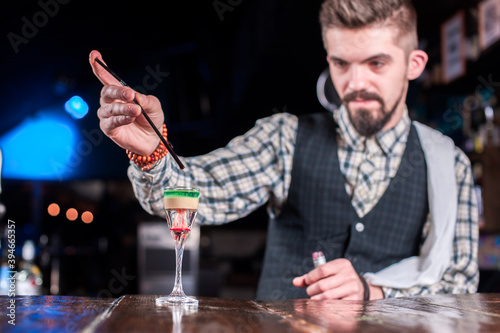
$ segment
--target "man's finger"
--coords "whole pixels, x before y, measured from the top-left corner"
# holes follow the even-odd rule
[[[101,104],[114,103],[116,100],[120,100],[124,102],[132,102],[135,96],[135,91],[128,87],[112,85],[105,85],[101,91]]]
[[[336,270],[334,271],[331,270],[330,266],[335,266],[330,264],[333,262],[329,263],[325,264],[314,269],[304,276],[304,282],[306,285],[310,285],[314,283],[315,283],[321,279],[326,277],[332,274],[335,274]]]
[[[336,259],[328,262],[314,269],[304,276],[306,285],[310,285],[324,278],[329,276],[338,274],[342,270],[352,266],[348,260],[342,258],[340,259]]]
[[[152,95],[143,95],[137,92],[135,92],[135,97],[138,103],[146,110],[151,110],[161,108],[159,100],[154,96]]]
[[[356,297],[352,296],[349,289],[345,288],[338,288],[334,289],[331,289],[322,293],[311,296],[311,299],[314,300],[335,299],[357,299]]]
[[[299,287],[306,287],[314,283],[322,278],[326,276],[324,272],[322,267],[318,267],[308,273],[298,277],[294,278],[293,281],[294,286]]]
[[[89,61],[93,71],[96,77],[105,85],[120,85],[120,82],[117,80],[108,72],[97,62],[94,60],[97,58],[101,61],[106,64],[102,58],[101,54],[98,51],[94,50],[90,53],[89,57]]]
[[[308,285],[306,284],[305,283],[305,275],[301,276],[300,276],[293,279],[293,282],[294,286],[299,287],[305,287]]]
[[[100,123],[101,130],[107,135],[111,137],[114,135],[112,134],[114,130],[121,126],[127,125],[132,123],[135,121],[135,117],[127,116],[116,116],[118,117],[114,117],[103,119]]]
[[[118,116],[125,116],[136,117],[140,115],[141,113],[140,107],[138,105],[129,103],[115,103],[111,104],[106,104],[99,108],[97,112],[98,118],[103,119]]]
[[[338,275],[334,275],[322,279],[312,284],[307,287],[306,291],[309,296],[312,296],[324,293],[330,290],[341,287],[345,282],[344,278]]]

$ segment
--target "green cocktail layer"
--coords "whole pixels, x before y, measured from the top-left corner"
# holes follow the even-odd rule
[[[185,197],[189,198],[193,198],[197,199],[200,195],[199,191],[181,190],[165,190],[164,193],[164,197],[167,198],[185,198]]]
[[[164,189],[164,203],[165,209],[186,209],[197,210],[200,195],[199,191],[190,189]]]

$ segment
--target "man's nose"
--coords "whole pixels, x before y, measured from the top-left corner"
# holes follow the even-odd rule
[[[367,78],[366,74],[361,66],[353,66],[350,68],[348,88],[352,91],[359,91],[366,90],[367,86]]]

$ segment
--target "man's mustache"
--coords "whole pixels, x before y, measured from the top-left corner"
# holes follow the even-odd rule
[[[378,101],[382,106],[384,103],[382,99],[378,94],[369,92],[364,90],[360,90],[362,91],[358,91],[352,92],[344,96],[343,101],[346,104],[350,102],[358,99],[365,100],[374,100]]]

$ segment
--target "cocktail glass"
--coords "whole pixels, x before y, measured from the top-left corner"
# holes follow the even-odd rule
[[[174,288],[168,296],[161,297],[156,299],[156,305],[186,304],[193,305],[198,304],[198,300],[191,297],[186,296],[183,290],[182,283],[182,262],[185,242],[191,230],[192,225],[196,217],[200,193],[199,189],[188,187],[169,186],[164,188],[164,207],[166,215],[166,219],[172,236],[175,242],[176,268]]]

